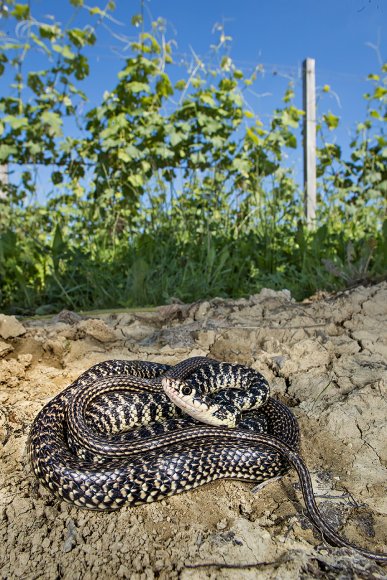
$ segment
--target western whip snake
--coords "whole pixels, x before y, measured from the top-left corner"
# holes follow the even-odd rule
[[[260,373],[242,365],[218,362],[204,357],[196,357],[172,366],[140,361],[106,361],[92,367],[44,406],[33,422],[28,443],[29,454],[34,473],[44,485],[61,498],[77,506],[97,510],[111,510],[146,503],[188,490],[217,479],[230,478],[260,483],[285,474],[292,465],[298,473],[308,514],[323,536],[333,544],[354,549],[364,556],[380,562],[387,563],[387,554],[377,554],[353,545],[339,536],[324,519],[316,504],[308,469],[299,454],[299,429],[296,419],[286,406],[269,396],[269,385]]]

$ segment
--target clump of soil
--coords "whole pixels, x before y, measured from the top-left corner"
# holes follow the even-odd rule
[[[307,519],[294,470],[254,495],[250,484],[233,481],[217,482],[158,503],[109,513],[83,511],[61,502],[36,483],[24,454],[29,428],[36,413],[53,396],[93,364],[111,358],[148,360],[173,364],[185,358],[200,355],[250,365],[269,378],[273,394],[290,406],[299,420],[302,434],[302,452],[309,466],[321,510],[337,530],[344,529],[347,538],[363,547],[383,552],[387,543],[387,498],[386,387],[387,365],[387,283],[297,304],[287,291],[277,292],[266,290],[245,300],[215,300],[190,305],[174,304],[153,311],[103,313],[87,317],[65,311],[51,319],[23,321],[0,315],[0,505],[2,516],[0,527],[0,578],[46,579],[153,578],[334,578],[338,577],[383,578],[383,568],[347,550],[326,545]]]

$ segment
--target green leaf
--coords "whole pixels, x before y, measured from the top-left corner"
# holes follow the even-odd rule
[[[285,140],[286,146],[291,148],[296,149],[297,147],[297,140],[295,135],[291,133],[289,133],[286,138]]]
[[[55,228],[54,237],[52,241],[52,248],[55,253],[58,253],[63,247],[63,239],[61,230],[59,224],[57,224]]]
[[[131,161],[131,157],[125,151],[121,149],[119,149],[118,152],[117,157],[124,162],[127,163]]]
[[[43,150],[43,146],[39,143],[38,143],[31,141],[27,141],[25,144],[26,149],[28,150],[32,157],[42,152]]]
[[[10,145],[1,144],[0,147],[0,162],[4,162],[9,161],[9,158],[17,154],[17,150],[18,151],[16,146]]]
[[[125,151],[129,156],[131,160],[140,158],[141,154],[140,150],[133,145],[131,144],[130,144],[126,146]]]
[[[54,171],[51,175],[51,179],[54,185],[58,185],[62,183],[63,181],[63,176],[62,172],[58,171]]]
[[[202,102],[211,106],[212,107],[216,106],[215,105],[215,103],[214,99],[211,94],[206,93],[202,93],[199,97]]]
[[[141,167],[144,173],[147,173],[152,168],[151,164],[147,161],[146,160],[142,160],[141,163]]]
[[[338,127],[340,118],[331,113],[323,114],[323,118],[329,130],[332,130]]]
[[[169,78],[167,74],[163,73],[162,74],[159,80],[157,81],[156,86],[156,90],[159,95],[163,97],[167,97],[173,94],[173,88]]]
[[[59,261],[61,256],[64,252],[66,248],[66,245],[63,239],[62,233],[59,224],[56,225],[52,244],[52,257],[54,265],[54,269],[57,270],[59,265]]]
[[[234,158],[232,162],[232,167],[238,171],[245,177],[247,177],[249,173],[250,168],[250,164],[248,160],[243,159],[239,158]]]
[[[374,92],[374,98],[378,99],[382,99],[387,93],[387,89],[381,86],[377,86]]]
[[[163,145],[158,145],[154,147],[154,149],[155,153],[162,159],[167,159],[174,158],[174,153],[167,147]]]
[[[289,126],[293,128],[298,128],[299,122],[293,111],[286,109],[282,112],[282,121],[285,126]]]
[[[80,54],[78,55],[77,55],[73,62],[73,64],[75,72],[75,78],[79,80],[82,80],[88,76],[89,72],[89,64],[87,59],[84,55]]]
[[[295,94],[294,90],[291,85],[286,91],[284,96],[283,99],[284,102],[288,103],[292,101],[293,98],[294,100]]]
[[[97,14],[103,16],[105,15],[105,11],[101,10],[97,5],[96,7],[90,8],[89,7],[89,12],[91,15],[95,15]]]
[[[161,48],[154,36],[148,33],[142,33],[140,36],[140,40],[143,42],[149,39],[151,51],[152,52],[156,54],[160,54],[161,52]]]
[[[173,129],[170,131],[169,132],[169,136],[171,144],[174,147],[184,140],[185,136],[185,134],[181,131],[177,131]]]
[[[76,57],[75,53],[73,53],[68,45],[64,45],[62,46],[57,44],[53,44],[52,46],[53,50],[62,55],[65,59],[72,60]]]
[[[378,185],[378,190],[385,196],[387,193],[387,180],[382,180]]]
[[[89,29],[85,29],[83,30],[78,28],[74,28],[67,31],[67,35],[70,40],[73,44],[79,48],[83,47],[87,45],[95,45],[96,37],[93,31]]]
[[[6,115],[3,119],[3,123],[8,123],[13,130],[24,129],[28,127],[29,125],[28,119],[25,117],[21,117],[10,115]]]
[[[44,76],[41,71],[37,72],[32,72],[28,73],[27,82],[28,87],[33,90],[36,94],[40,96],[44,91],[44,84],[42,81],[42,76]]]
[[[27,20],[30,16],[30,9],[28,4],[16,4],[13,9],[11,13],[18,20]]]
[[[211,145],[215,148],[223,148],[226,140],[222,137],[216,135],[216,136],[211,137],[210,140]],[[223,150],[222,153],[223,155]]]
[[[136,27],[139,27],[143,22],[143,18],[141,14],[136,14],[132,16],[131,20],[131,24]]]
[[[133,93],[145,92],[150,93],[150,88],[149,84],[135,81],[131,81],[133,82],[129,82],[126,86],[129,91]]]
[[[39,33],[42,38],[47,38],[51,40],[55,38],[59,38],[61,34],[61,32],[60,28],[56,25],[54,25],[42,24],[39,28]]]
[[[144,183],[143,177],[139,174],[132,174],[127,177],[128,182],[133,186],[136,187],[141,187]]]
[[[177,81],[175,84],[175,89],[178,90],[184,90],[187,84],[187,81],[182,79],[182,80]]]
[[[232,59],[228,56],[226,55],[222,57],[222,59],[220,65],[222,69],[227,71],[231,69],[232,65]]]
[[[2,52],[0,52],[0,77],[4,72],[5,68],[4,64],[8,62],[8,59],[6,55]]]
[[[253,129],[248,128],[246,131],[246,135],[255,145],[259,145],[260,141],[258,137],[252,130]]]
[[[43,123],[49,126],[51,130],[53,135],[58,136],[62,135],[62,126],[63,122],[59,114],[49,111],[44,111],[41,115],[41,119]]]

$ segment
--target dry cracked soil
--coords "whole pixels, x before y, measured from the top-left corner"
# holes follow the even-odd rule
[[[80,510],[58,499],[36,483],[26,457],[26,443],[32,419],[44,404],[90,366],[106,359],[140,359],[173,364],[196,354],[249,365],[263,373],[270,381],[273,395],[289,405],[301,424],[302,453],[310,469],[320,509],[332,526],[358,545],[377,551],[386,551],[387,537],[387,436],[386,422],[387,332],[387,282],[371,287],[361,287],[333,296],[321,296],[302,303],[295,302],[287,291],[264,290],[248,299],[232,300],[217,299],[188,305],[176,303],[150,311],[116,312],[80,315],[66,310],[51,318],[22,320],[0,314],[0,573],[2,579],[107,579],[112,578],[159,579],[352,578],[387,578],[387,569],[349,550],[328,545],[307,518],[295,470],[256,493],[252,493],[253,485],[236,481],[219,481],[156,503],[106,514]]]

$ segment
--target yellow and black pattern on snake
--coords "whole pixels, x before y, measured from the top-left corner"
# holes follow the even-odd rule
[[[387,556],[357,548],[339,536],[324,520],[316,506],[308,470],[299,454],[299,431],[297,421],[287,407],[269,396],[269,387],[263,376],[248,367],[198,357],[184,361],[173,367],[140,361],[109,361],[95,365],[46,405],[37,416],[31,428],[28,446],[33,470],[42,483],[58,496],[80,507],[98,510],[115,510],[125,505],[133,506],[161,499],[221,478],[233,478],[258,484],[285,474],[292,465],[297,471],[308,512],[312,520],[328,540],[337,545],[355,548],[366,557],[386,563]],[[211,423],[215,411],[214,424],[204,425],[176,409],[169,396],[195,417],[203,413],[206,422]],[[236,429],[217,425],[229,424],[236,420]],[[225,406],[224,414],[218,411]]]
[[[288,463],[277,453],[255,458],[251,455],[252,462],[258,460],[257,469],[241,469],[239,462],[240,448],[234,443],[225,445],[225,451],[232,453],[235,446],[235,459],[216,465],[220,449],[219,443],[208,447],[205,432],[202,438],[188,432],[194,427],[198,429],[199,423],[179,410],[164,393],[161,383],[163,378],[185,379],[190,386],[205,398],[212,392],[216,397],[220,389],[240,389],[246,400],[245,407],[250,407],[241,423],[243,428],[263,430],[268,428],[270,406],[264,414],[253,414],[251,408],[261,405],[268,400],[269,388],[263,376],[249,368],[234,364],[220,363],[198,356],[173,367],[139,361],[107,361],[94,366],[45,406],[37,417],[31,429],[29,446],[32,465],[37,476],[53,491],[65,499],[91,509],[115,509],[126,503],[133,505],[182,491],[214,479],[230,476],[234,465],[241,478],[259,482],[288,469]],[[207,468],[198,470],[197,475],[188,486],[179,472],[183,460],[189,464],[197,457],[200,463],[207,462]],[[153,483],[149,473],[160,472],[155,484],[157,488],[148,493],[145,488]],[[289,443],[298,444],[298,429],[293,427],[293,440]],[[96,480],[100,482],[105,492],[96,494]],[[205,368],[210,369],[211,387],[206,381]],[[104,467],[114,464],[110,490],[110,473]],[[213,382],[214,370],[218,374],[218,383]],[[90,489],[86,489],[88,481],[93,482]],[[184,437],[188,437],[188,443],[184,443]],[[97,465],[104,466],[99,472]],[[172,473],[175,464],[177,471]]]

